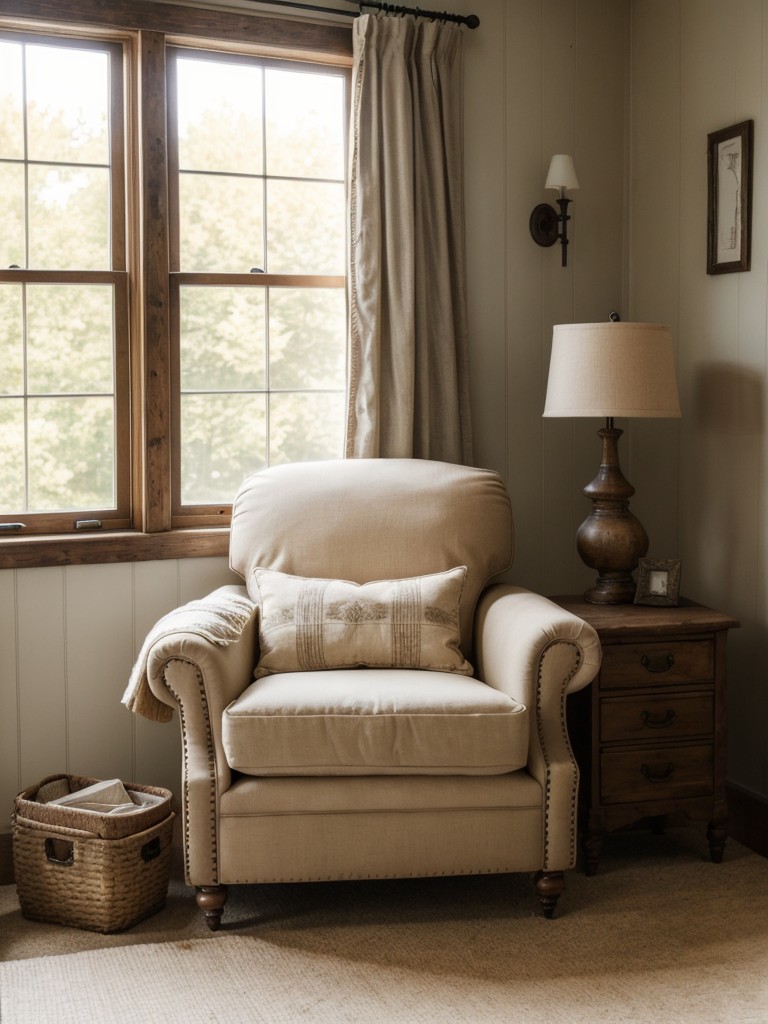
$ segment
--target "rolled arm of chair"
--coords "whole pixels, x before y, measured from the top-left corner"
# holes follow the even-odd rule
[[[258,641],[256,607],[248,598],[244,587],[230,585],[220,588],[201,600],[192,602],[163,619],[154,629],[155,639],[151,635],[146,661],[146,675],[151,692],[159,701],[171,707],[198,703],[202,698],[219,719],[225,707],[251,683],[258,655]],[[178,660],[196,666],[201,684],[180,684],[180,690],[169,684],[168,666]]]
[[[598,672],[601,658],[600,644],[596,633],[590,625],[546,598],[525,589],[505,584],[497,584],[488,588],[481,597],[475,616],[475,654],[479,678],[529,707],[534,703],[537,688],[555,689],[558,701],[563,693],[572,693],[589,684]],[[543,671],[546,660],[552,667],[551,648],[562,643],[568,650],[566,679],[552,671]]]
[[[224,754],[221,740],[222,714],[226,706],[250,685],[258,655],[256,610],[254,605],[250,611],[237,619],[225,640],[217,640],[194,631],[192,616],[186,629],[182,618],[176,631],[161,633],[148,649],[146,675],[152,694],[166,705],[177,708],[182,732],[182,812],[186,836],[185,849],[187,882],[196,885],[218,885],[216,850],[217,815],[215,809],[219,795],[231,785],[231,773]],[[220,614],[227,600],[246,590],[239,587],[224,587],[200,602],[194,602],[195,617],[205,622],[205,611]]]
[[[601,658],[600,640],[591,626],[547,599],[517,587],[500,584],[489,588],[480,599],[476,615],[475,655],[478,675],[484,682],[504,692],[528,708],[530,717],[528,771],[543,787],[545,800],[544,866],[546,870],[558,871],[573,867],[576,855],[576,808],[578,789],[578,768],[569,743],[566,716],[566,696],[590,684],[599,670]]]

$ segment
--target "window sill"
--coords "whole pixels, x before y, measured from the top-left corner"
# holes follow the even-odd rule
[[[202,557],[226,557],[229,550],[229,528],[208,528],[204,529],[179,529],[149,534],[130,531],[116,531],[102,534],[82,536],[64,535],[21,538],[5,538],[0,541],[0,570],[38,567]]]

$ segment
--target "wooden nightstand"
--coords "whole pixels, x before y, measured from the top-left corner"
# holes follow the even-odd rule
[[[658,828],[667,815],[680,814],[709,822],[707,834],[712,862],[721,862],[727,835],[727,808],[725,794],[725,704],[727,631],[740,625],[732,617],[683,599],[677,607],[587,604],[582,597],[552,597],[557,604],[592,624],[599,636],[604,654],[600,673],[591,686],[569,698],[570,735],[581,770],[582,841],[587,875],[596,873],[606,831],[650,818]]]

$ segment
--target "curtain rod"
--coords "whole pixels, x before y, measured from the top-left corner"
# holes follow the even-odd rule
[[[480,21],[478,16],[474,15],[465,16],[446,12],[437,12],[371,0],[367,3],[362,0],[345,0],[345,2],[357,3],[359,11],[353,11],[327,7],[321,7],[299,2],[295,0],[252,0],[252,2],[262,2],[270,5],[291,7],[309,11],[355,17],[362,13],[362,8],[374,8],[385,13],[404,14],[462,24],[471,29],[479,27]]]

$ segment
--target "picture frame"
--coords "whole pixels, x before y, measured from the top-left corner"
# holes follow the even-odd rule
[[[707,274],[716,274],[751,270],[752,175],[754,120],[747,120],[708,135],[708,219]]]
[[[681,570],[681,559],[662,559],[640,558],[638,566],[639,572],[634,604],[674,607],[679,601]]]

